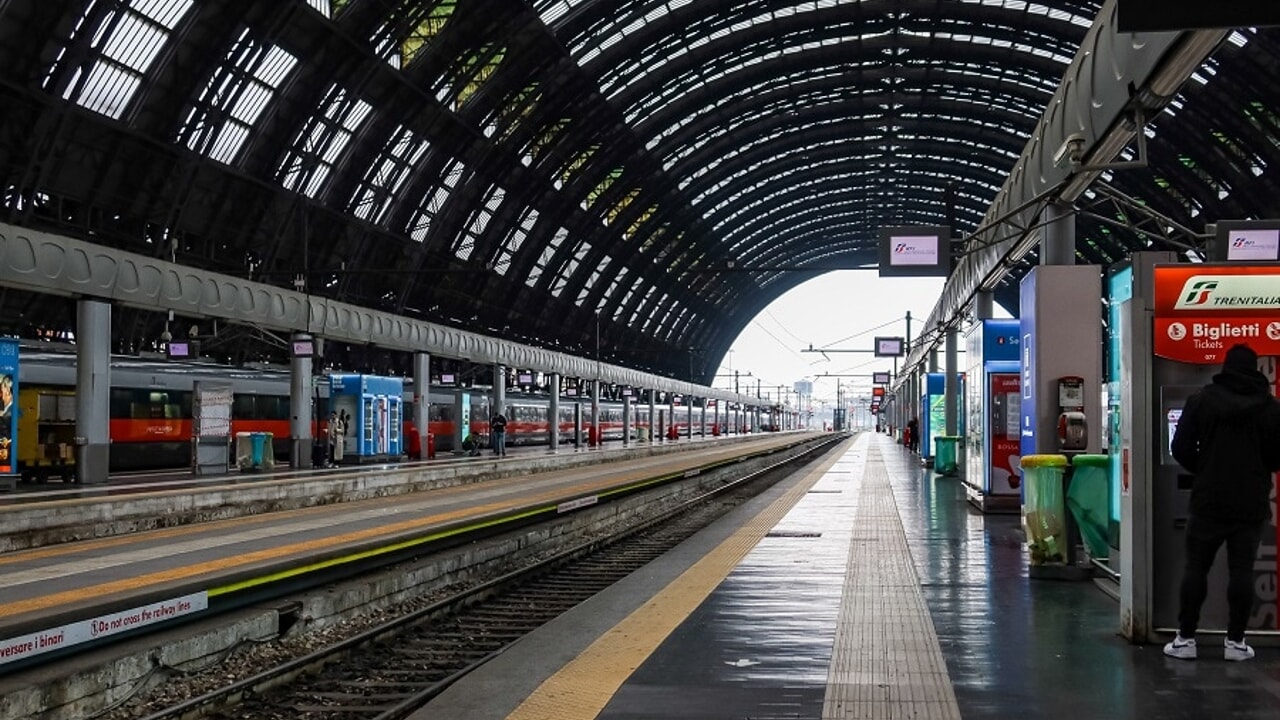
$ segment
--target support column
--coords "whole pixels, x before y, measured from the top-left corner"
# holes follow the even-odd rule
[[[423,352],[415,352],[413,358],[414,408],[414,424],[419,443],[419,459],[428,459],[429,436],[430,402],[430,354]]]
[[[549,377],[549,385],[550,395],[548,420],[549,442],[549,448],[551,452],[557,452],[559,443],[559,420],[560,398],[560,373],[551,373]]]
[[[1040,265],[1075,265],[1076,214],[1072,205],[1064,203],[1050,203],[1045,206],[1042,212],[1043,225],[1040,258]]]
[[[493,367],[493,414],[501,413],[505,413],[505,401],[506,379],[505,367],[496,363]]]
[[[990,291],[979,290],[975,295],[974,302],[974,312],[976,320],[991,319],[994,317],[994,294]]]
[[[685,435],[686,439],[691,439],[693,434],[693,400],[691,396],[686,404],[687,410],[687,417],[688,421]]]
[[[312,467],[312,449],[313,445],[311,407],[312,367],[313,359],[309,356],[295,356],[290,361],[290,401],[291,467],[304,469]],[[313,338],[309,333],[293,333],[292,339],[295,346],[299,344],[313,345]]]
[[[656,442],[660,438],[654,437],[659,431],[655,407],[655,390],[648,390],[648,409],[649,429],[648,434],[650,443]]]
[[[591,413],[591,421],[592,435],[597,445],[603,446],[601,435],[600,414],[600,407],[601,383],[599,379],[592,382]]]
[[[707,424],[706,420],[707,412],[707,404],[708,400],[704,398],[701,409],[700,422],[702,430],[702,434],[705,438],[707,434]],[[717,408],[714,412],[718,415],[718,405]],[[713,414],[713,425],[716,422]]]
[[[958,435],[958,423],[957,402],[959,390],[958,384],[957,341],[957,330],[953,327],[947,330],[945,336],[944,419],[945,435],[954,436]]]
[[[631,443],[631,436],[632,420],[631,416],[632,406],[632,399],[629,395],[623,397],[623,447],[629,447]]]
[[[79,483],[104,483],[108,481],[109,455],[109,424],[111,308],[109,303],[92,299],[80,299],[77,304],[76,425],[75,429],[76,477]]]

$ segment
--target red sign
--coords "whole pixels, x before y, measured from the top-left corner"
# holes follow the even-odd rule
[[[881,387],[874,387],[872,391],[874,397],[880,397],[884,396],[885,392],[885,388]]]
[[[1222,362],[1227,349],[1238,343],[1246,343],[1262,356],[1280,355],[1280,266],[1273,264],[1237,265],[1191,264],[1154,267],[1155,297],[1153,343],[1156,356],[1189,363],[1214,364]]]
[[[990,425],[990,455],[988,463],[990,475],[989,483],[985,490],[989,495],[1019,495],[1021,483],[1020,466],[1017,459],[1020,453],[1020,412],[1014,410],[1015,404],[1020,402],[1020,385],[1021,377],[1019,373],[992,373],[989,377],[992,412],[988,413]]]

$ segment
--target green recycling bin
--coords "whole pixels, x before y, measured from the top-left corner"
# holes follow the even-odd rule
[[[1066,504],[1076,522],[1091,557],[1104,558],[1109,557],[1108,529],[1110,509],[1110,481],[1109,477],[1110,459],[1107,455],[1093,454],[1083,454],[1072,457],[1073,470],[1067,493]]]
[[[957,436],[937,436],[935,440],[935,450],[934,469],[936,474],[947,476],[956,476],[959,470],[958,461],[958,446],[961,438]]]
[[[1044,565],[1052,563],[1065,563],[1067,547],[1066,527],[1063,481],[1068,461],[1064,455],[1029,455],[1022,458],[1020,463],[1024,477],[1023,518],[1030,556],[1030,565]]]

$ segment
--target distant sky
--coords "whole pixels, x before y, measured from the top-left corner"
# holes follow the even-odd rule
[[[875,357],[870,353],[829,353],[807,352],[808,348],[871,350],[876,336],[906,336],[906,312],[912,315],[911,337],[918,337],[944,286],[943,278],[879,278],[875,270],[852,270],[828,273],[791,290],[769,306],[748,325],[733,344],[733,350],[722,362],[714,386],[732,390],[734,369],[739,372],[739,390],[754,394],[757,378],[765,389],[782,385],[792,389],[797,380],[813,380],[815,398],[835,402],[837,379],[846,391],[852,386],[855,396],[870,396],[872,371],[892,371],[893,360]],[[825,373],[832,375],[863,375],[867,377],[821,377]],[[996,316],[1009,317],[999,307]]]

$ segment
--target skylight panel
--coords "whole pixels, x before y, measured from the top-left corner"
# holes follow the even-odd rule
[[[117,119],[121,117],[141,84],[141,80],[168,40],[172,30],[192,6],[191,0],[127,0],[107,13],[94,31],[90,60],[75,69],[61,96],[95,112]],[[45,81],[46,87],[68,58],[64,47],[50,69]],[[85,22],[97,3],[89,2],[72,36],[89,29]]]

